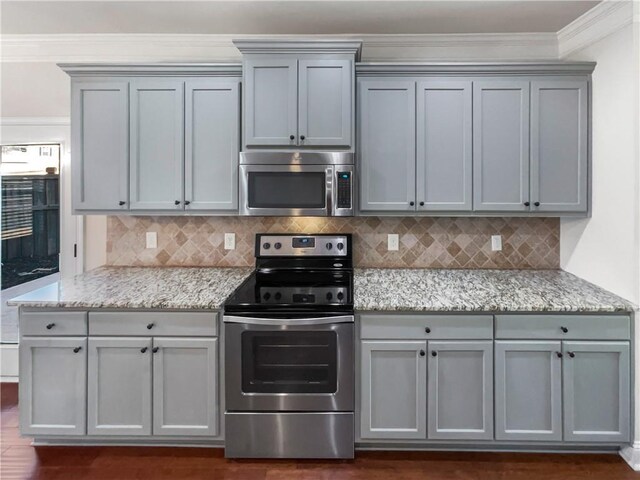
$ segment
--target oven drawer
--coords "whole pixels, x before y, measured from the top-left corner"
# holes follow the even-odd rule
[[[354,412],[323,412],[295,413],[289,412],[261,413],[225,413],[225,457],[230,458],[335,458],[350,459],[354,457]]]
[[[111,312],[89,312],[89,335],[128,336],[206,336],[210,337],[218,335],[218,312],[149,312],[113,311]]]
[[[405,339],[409,340],[416,339],[443,340],[462,339],[493,339],[493,315],[474,315],[456,314],[448,315],[438,314],[406,315],[390,312],[387,314],[360,314],[361,339]]]

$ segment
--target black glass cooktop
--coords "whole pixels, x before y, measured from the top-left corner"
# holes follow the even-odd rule
[[[322,315],[353,313],[352,282],[352,272],[347,270],[278,270],[276,271],[255,271],[229,298],[225,304],[225,313],[260,314],[273,314],[280,313],[287,314],[308,313]]]

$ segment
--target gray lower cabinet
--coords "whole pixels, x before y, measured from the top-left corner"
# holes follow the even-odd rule
[[[362,439],[426,439],[426,417],[427,377],[426,373],[427,363],[425,356],[427,346],[426,341],[375,341],[363,340],[361,346],[361,430],[360,435]]]
[[[130,198],[132,210],[182,210],[184,198],[184,170],[183,166],[184,142],[184,81],[179,79],[164,79],[149,78],[131,80],[130,125]]]
[[[74,210],[127,210],[129,206],[129,85],[128,81],[119,79],[102,79],[98,80],[73,80],[71,88],[71,113],[73,120],[71,127],[72,175],[72,204]]]
[[[510,80],[492,80],[474,81],[473,88],[473,137],[474,175],[473,190],[475,211],[484,212],[490,211],[521,212],[529,211],[529,81],[516,79]]]
[[[416,149],[416,195],[418,211],[472,211],[472,80],[430,79],[417,82]]]
[[[152,434],[152,341],[150,337],[106,337],[102,338],[88,338],[88,403],[87,414],[89,435],[147,436]]]
[[[562,349],[560,341],[535,341],[495,341],[495,436],[496,440],[521,441],[562,441],[562,362],[561,353]]]
[[[240,143],[240,81],[232,79],[195,79],[185,82],[185,209],[235,212],[238,208],[238,163]]]
[[[20,375],[19,401],[20,407],[20,432],[25,435],[85,435],[86,429],[87,337],[21,337],[19,361]]]
[[[488,440],[493,438],[493,340],[483,341],[430,341],[428,345],[428,439]]]
[[[216,436],[218,432],[219,403],[218,396],[218,340],[211,338],[153,338],[153,434],[169,436]]]
[[[531,82],[531,201],[532,211],[547,212],[587,212],[588,126],[588,84],[586,80],[546,79]]]
[[[630,347],[628,342],[596,342],[564,341],[563,346],[563,391],[564,413],[564,440],[582,442],[624,442],[630,439]]]
[[[365,212],[383,211],[388,212],[415,212],[416,161],[415,98],[415,81],[387,79],[363,79],[358,81],[358,133],[358,158],[360,185],[360,211]]]

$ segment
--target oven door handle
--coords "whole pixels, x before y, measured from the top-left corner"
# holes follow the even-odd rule
[[[324,325],[340,323],[354,323],[354,315],[344,315],[346,316],[329,317],[307,318],[282,319],[270,318],[245,317],[233,316],[224,316],[224,323],[232,323],[256,325],[285,325],[289,326],[294,325],[298,326],[309,325]]]

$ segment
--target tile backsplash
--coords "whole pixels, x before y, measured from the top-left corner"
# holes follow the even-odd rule
[[[119,266],[200,266],[241,267],[254,265],[255,233],[354,233],[354,263],[359,267],[404,268],[471,268],[538,269],[559,268],[559,220],[555,218],[502,218],[386,217],[325,218],[319,217],[156,217],[110,216],[107,227],[107,264]],[[399,234],[400,246],[399,251],[387,251],[387,236],[390,232]],[[152,231],[158,234],[158,249],[145,249],[145,233]],[[224,233],[236,233],[236,250],[224,250]],[[491,252],[491,235],[502,235],[503,251]]]

